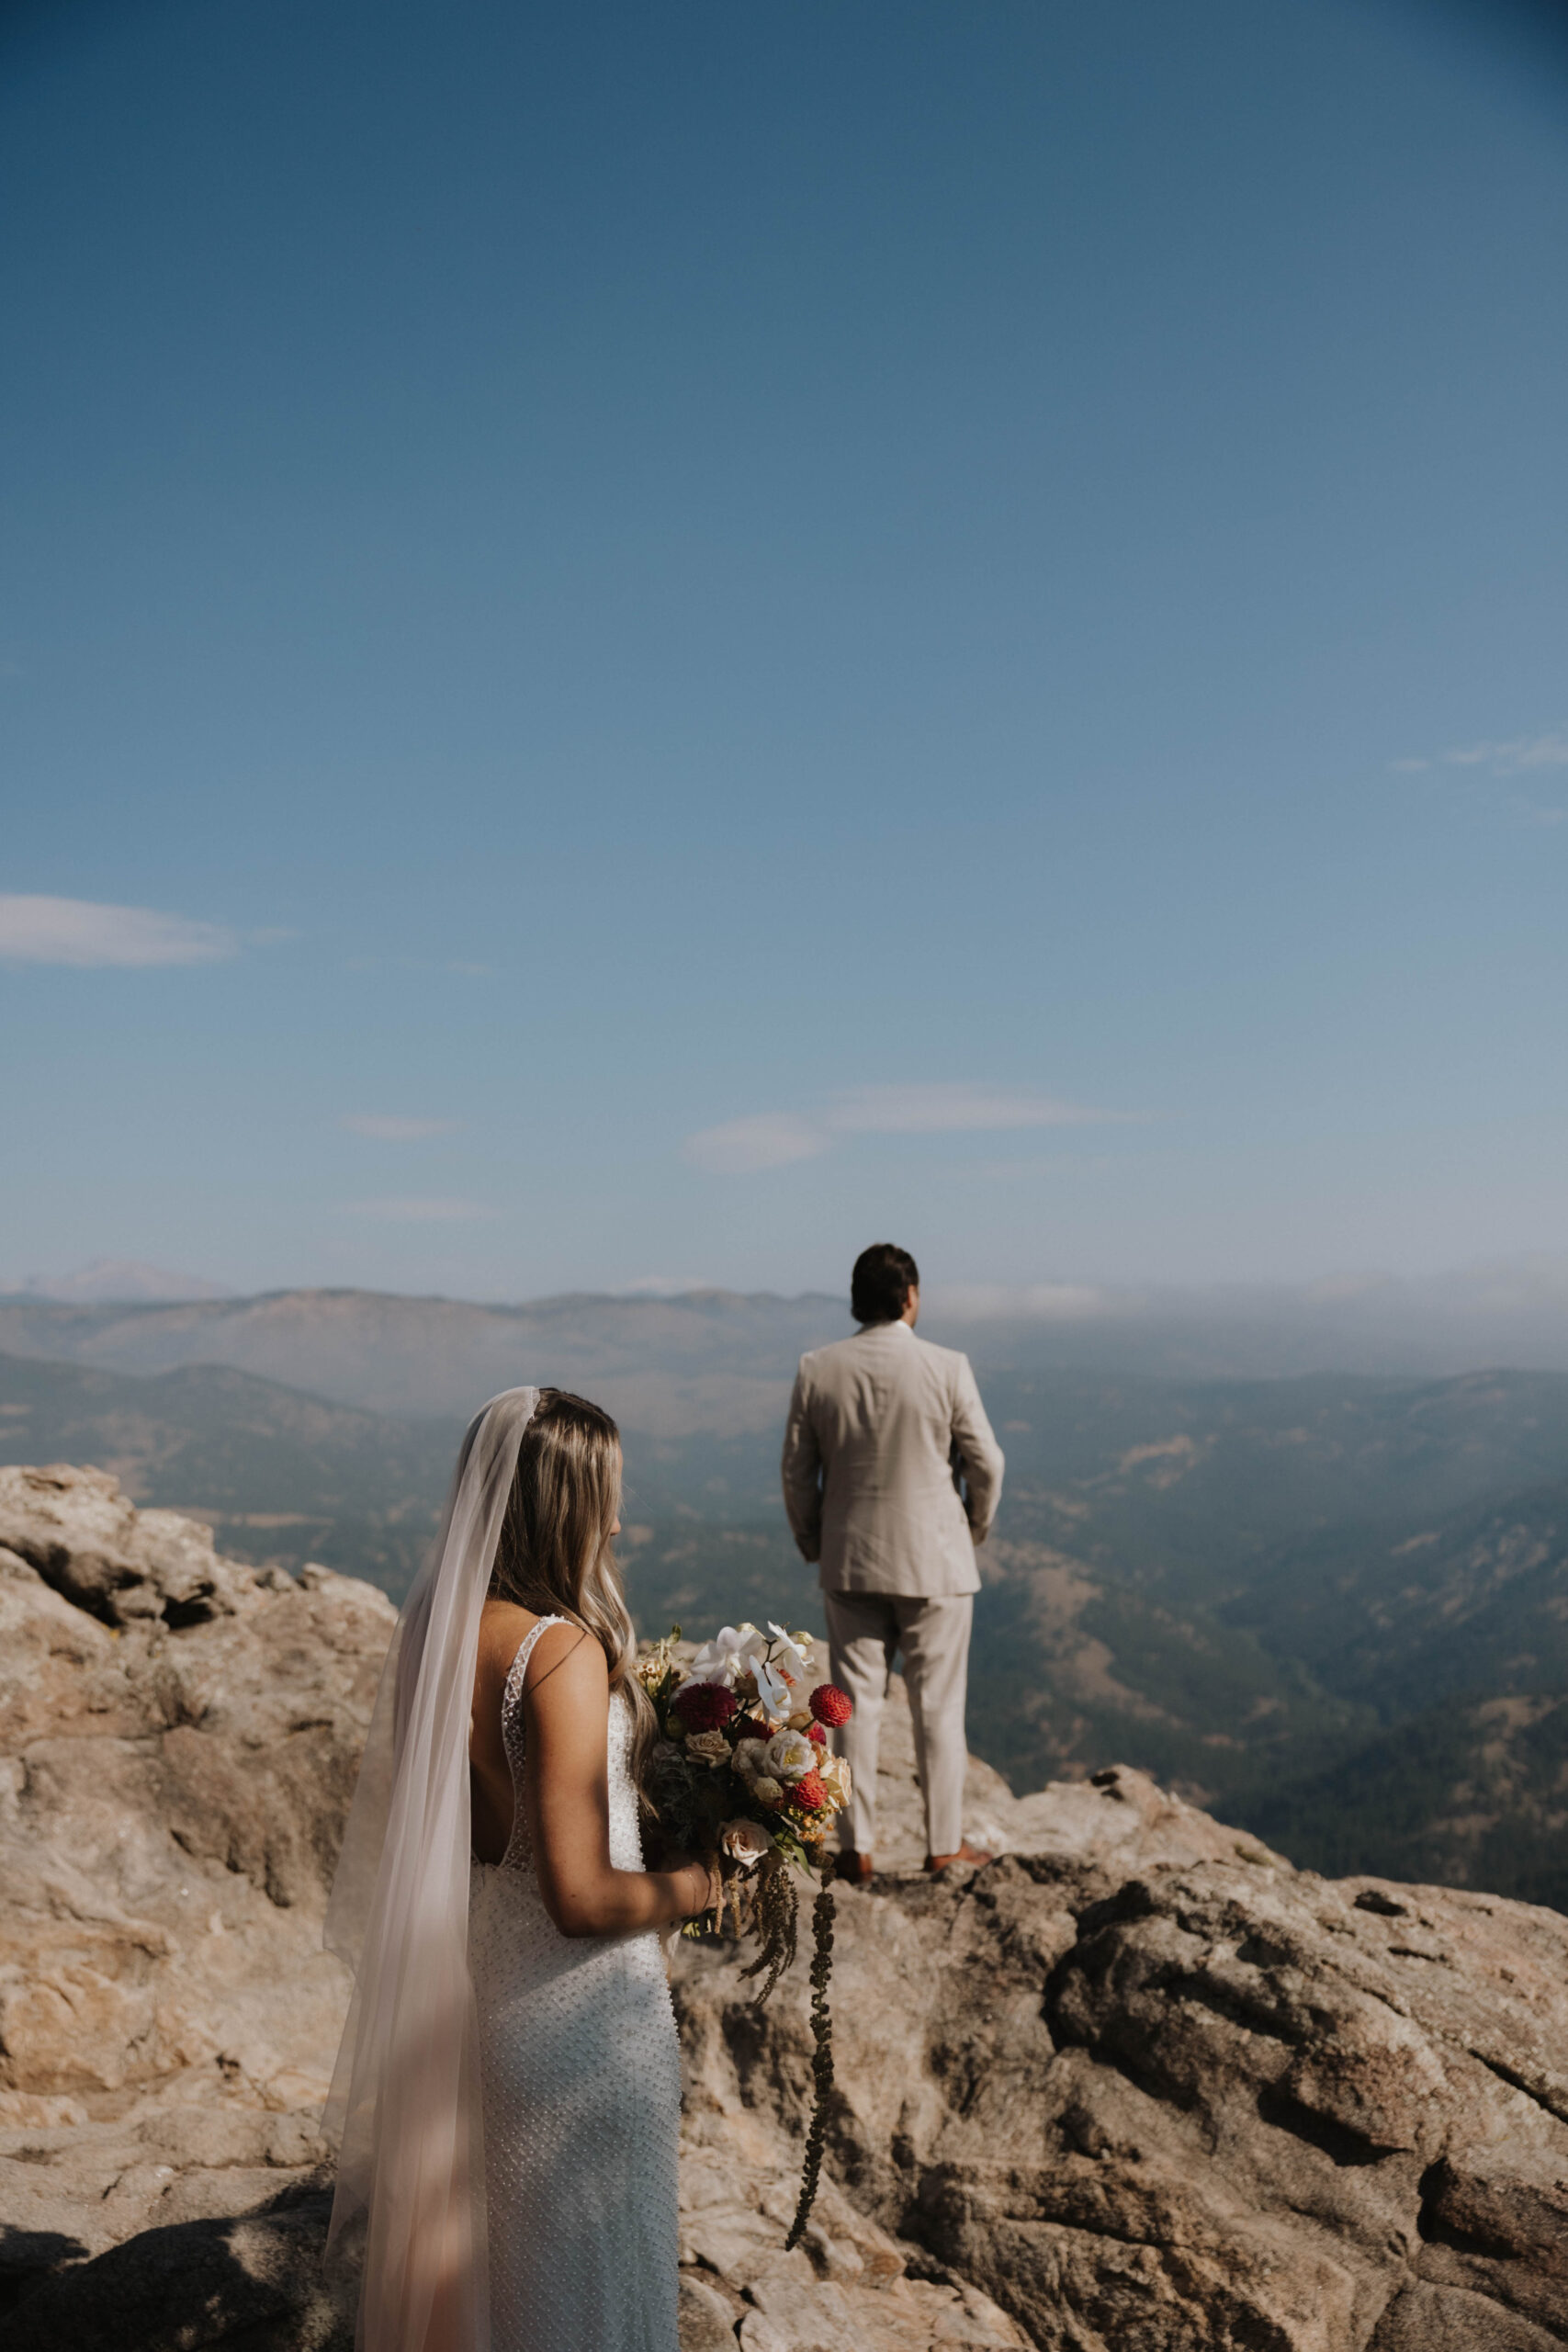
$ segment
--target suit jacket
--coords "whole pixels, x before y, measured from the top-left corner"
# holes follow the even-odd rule
[[[921,1340],[910,1326],[876,1324],[802,1358],[790,1407],[782,1465],[785,1507],[798,1547],[807,1560],[818,1563],[822,1589],[921,1597],[974,1592],[980,1585],[974,1552],[987,1532],[999,1495],[1004,1466],[966,1356]]]

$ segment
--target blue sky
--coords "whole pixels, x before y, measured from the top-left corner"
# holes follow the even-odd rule
[[[332,1281],[500,1296],[667,1278],[837,1290],[855,1248],[891,1234],[950,1282],[1283,1280],[1568,1250],[1563,1020],[1568,944],[1568,55],[1526,14],[1395,0],[647,7],[85,1],[14,17],[1,38],[0,1014],[7,1135],[0,1276],[136,1256],[248,1287]]]

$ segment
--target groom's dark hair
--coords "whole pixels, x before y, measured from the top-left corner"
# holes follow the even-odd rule
[[[919,1286],[919,1277],[915,1260],[908,1252],[890,1243],[876,1243],[863,1251],[855,1262],[852,1276],[851,1302],[853,1317],[862,1324],[897,1321],[903,1315],[908,1288]]]

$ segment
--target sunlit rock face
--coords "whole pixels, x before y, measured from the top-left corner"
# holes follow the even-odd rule
[[[834,1987],[839,2091],[829,2160],[856,2208],[990,2296],[1048,2352],[1505,2352],[1568,2341],[1568,1919],[1461,1892],[1315,1879],[1165,1799],[1141,1775],[1112,1770],[1096,1789],[1059,1792],[1060,1830],[956,1884],[902,1882],[838,1895]],[[760,2020],[725,1954],[683,1947],[677,1987],[693,2079],[692,2138],[720,2147],[739,2129],[784,2165],[798,2136],[809,2040],[803,1984],[787,1980]]]
[[[879,1783],[881,1879],[837,1896],[834,2005],[838,2075],[824,2191],[804,2246],[786,2256],[810,2075],[805,1964],[759,2013],[730,1947],[679,1945],[672,1963],[689,2080],[681,2198],[682,2352],[1043,2347],[1064,2352],[1537,2352],[1568,2340],[1568,1919],[1470,1894],[1312,1878],[1127,1770],[1016,1800],[986,1767],[971,1768],[966,1827],[1001,1857],[984,1871],[928,1882],[907,1708],[894,1684]],[[0,1471],[0,2307],[9,2352],[194,2352],[223,2342],[254,2352],[347,2352],[352,2321],[320,2273],[330,2172],[317,2121],[347,1996],[342,1972],[319,1949],[326,1890],[393,1615],[375,1589],[312,1569],[300,1583],[216,1558],[204,1529],[167,1512],[135,1512],[100,1472]]]
[[[253,2210],[320,2182],[326,2153],[318,2124],[347,1999],[344,1972],[320,1948],[324,1902],[393,1611],[372,1588],[315,1570],[300,1584],[217,1558],[206,1529],[166,1511],[136,1512],[101,1472],[0,1470],[0,2293],[15,2296],[50,2263],[96,2255],[141,2231]]]

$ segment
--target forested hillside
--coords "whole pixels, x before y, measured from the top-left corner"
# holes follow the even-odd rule
[[[1568,1374],[1499,1371],[1425,1382],[1316,1374],[1290,1381],[1177,1381],[988,1365],[977,1366],[1010,1470],[976,1620],[970,1717],[972,1745],[1022,1788],[1122,1760],[1143,1766],[1315,1867],[1453,1878],[1568,1905],[1562,1781],[1568,1775]],[[95,1462],[114,1470],[135,1498],[200,1512],[232,1555],[297,1568],[308,1558],[370,1577],[400,1598],[434,1533],[460,1421],[349,1408],[227,1366],[185,1366],[151,1375],[0,1357],[0,1460]],[[623,1363],[626,1489],[623,1554],[635,1613],[649,1632],[746,1614],[818,1623],[815,1577],[790,1544],[776,1490],[783,1379],[765,1379],[799,1333],[776,1333],[765,1361],[756,1315],[720,1302],[715,1374],[687,1347],[679,1364],[678,1411],[641,1409],[656,1374]],[[581,1375],[580,1355],[559,1368],[536,1326],[535,1376]]]

